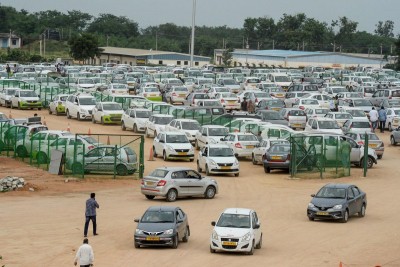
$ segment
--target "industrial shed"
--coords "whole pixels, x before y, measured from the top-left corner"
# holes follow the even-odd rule
[[[300,68],[311,65],[320,66],[327,68],[348,68],[360,66],[379,68],[388,63],[381,55],[365,54],[351,54],[336,52],[328,52],[324,51],[318,52],[284,50],[255,50],[237,49],[232,52],[232,65],[237,66],[260,67]],[[217,65],[222,63],[222,51],[224,50],[220,49],[215,51],[215,56]]]
[[[101,47],[103,50],[100,57],[96,59],[95,63],[100,65],[108,62],[120,64],[139,65],[172,65],[186,67],[190,67],[190,56],[189,54],[161,51],[138,49],[127,48],[109,47]],[[210,63],[211,58],[202,56],[193,56],[193,66],[202,66]]]

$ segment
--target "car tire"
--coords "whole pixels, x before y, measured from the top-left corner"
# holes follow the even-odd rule
[[[16,150],[17,157],[21,158],[25,158],[26,157],[28,153],[26,148],[22,145],[21,145],[17,147]]]
[[[253,239],[250,250],[251,251],[247,252],[247,255],[253,255],[254,253],[254,248],[255,246],[254,241]]]
[[[368,155],[367,162],[367,167],[368,169],[372,168],[374,163],[373,159],[369,156]],[[362,169],[364,165],[364,158],[362,158],[360,162],[360,165]]]
[[[133,126],[133,132],[137,133],[138,131],[137,126],[135,123]]]
[[[257,249],[261,249],[262,247],[262,234],[261,234],[259,243],[254,247]]]
[[[396,142],[394,137],[392,136],[391,135],[390,142],[391,140],[391,145],[397,145],[397,142]]]
[[[77,116],[77,120],[80,121],[81,121],[80,113],[78,111]]]
[[[148,131],[148,129],[146,126],[145,135],[147,138],[150,138],[150,135]]]
[[[116,171],[117,175],[122,176],[124,176],[128,174],[128,170],[126,166],[122,164],[120,164],[116,166]]]
[[[157,155],[154,145],[153,147],[153,157],[156,158],[157,156]]]
[[[21,110],[22,109],[19,101],[18,104],[17,109]]]
[[[168,202],[172,202],[176,201],[178,195],[176,190],[175,189],[171,189],[167,192],[166,199]]]
[[[163,151],[163,159],[164,161],[168,161],[168,158],[165,151]]]
[[[173,249],[177,249],[178,247],[179,240],[178,235],[178,234],[174,237],[173,241],[172,246]]]
[[[189,227],[186,227],[185,233],[182,239],[182,242],[186,242],[184,243],[188,242],[190,234]]]
[[[50,108],[48,110],[50,116],[52,113],[52,112]]]
[[[211,245],[210,248],[210,253],[216,253],[216,250],[214,249],[212,249]]]
[[[383,155],[377,155],[377,159],[382,159],[383,157]]]
[[[269,167],[264,167],[265,174],[266,173],[270,173],[271,172],[271,168]]]
[[[234,177],[239,177],[239,173],[236,173],[235,172]]]
[[[60,114],[56,108],[55,110],[55,115],[57,116],[61,115]]]
[[[253,165],[257,165],[258,162],[256,160],[254,156],[254,153],[252,153],[252,163]]]
[[[66,112],[67,119],[71,119],[71,117],[68,109]]]
[[[211,199],[215,197],[216,191],[215,187],[211,186],[208,186],[206,189],[206,190],[204,195],[206,199]]]
[[[136,248],[140,248],[140,245],[136,242],[134,242],[134,247]]]
[[[47,164],[48,162],[48,157],[44,152],[40,151],[40,153],[39,151],[36,157],[38,164]]]
[[[154,199],[156,197],[153,195],[145,195],[146,198],[150,200]]]
[[[190,158],[189,161],[192,162],[194,161],[194,158]]]
[[[202,168],[201,170],[198,160],[197,163],[197,170],[200,174],[202,172]]]
[[[308,216],[308,218],[310,221],[314,221],[316,219],[313,217]]]
[[[348,222],[349,214],[348,210],[346,209],[342,219],[341,220],[342,223],[347,223]]]
[[[126,127],[124,123],[124,121],[122,121],[121,125],[121,129],[124,131],[126,131]]]
[[[208,167],[208,165],[205,165],[205,171],[207,176],[211,175],[210,174]]]
[[[388,123],[388,130],[391,131],[392,130],[392,126],[391,123]]]
[[[361,217],[365,217],[366,210],[366,206],[364,202],[361,208],[360,212],[358,212],[358,216]]]

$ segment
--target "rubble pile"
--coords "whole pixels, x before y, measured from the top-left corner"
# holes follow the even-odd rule
[[[25,185],[25,181],[24,179],[19,177],[15,177],[7,176],[7,177],[0,179],[0,192],[4,192],[8,191],[17,190],[24,187]]]

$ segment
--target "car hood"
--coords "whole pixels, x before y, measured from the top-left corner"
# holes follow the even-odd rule
[[[110,114],[122,114],[125,112],[122,110],[113,110],[115,111],[110,110],[108,111],[104,111],[104,113],[109,115]]]
[[[271,122],[269,123],[274,124],[288,126],[288,121],[284,120],[264,120],[267,122]]]
[[[234,163],[236,159],[236,157],[233,156],[229,157],[210,157],[208,158],[216,162],[217,163],[225,164],[226,163]]]
[[[37,97],[20,97],[19,99],[22,101],[39,101],[39,98]]]
[[[219,236],[226,237],[241,237],[248,233],[251,230],[248,228],[235,228],[221,227],[215,226],[214,228],[214,232],[215,230]]]
[[[313,204],[316,206],[321,207],[332,207],[336,205],[344,204],[346,202],[345,199],[331,198],[320,198],[314,197],[311,202]]]
[[[172,147],[174,149],[189,149],[189,151],[191,147],[192,149],[192,145],[189,143],[166,143],[166,145],[168,145]]]
[[[79,84],[78,87],[85,88],[90,88],[95,86],[95,84]]]
[[[169,229],[173,229],[175,228],[175,224],[173,223],[139,223],[137,227],[139,229],[145,231],[153,232],[157,232],[164,231]]]
[[[81,109],[89,111],[90,110],[94,110],[92,109],[96,106],[94,105],[80,105],[79,108],[81,108]]]

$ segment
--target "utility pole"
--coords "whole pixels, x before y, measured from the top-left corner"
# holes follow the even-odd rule
[[[107,34],[106,39],[106,45],[108,48],[109,44],[109,37]]]
[[[156,43],[155,46],[157,52],[158,50],[158,32],[156,29]]]
[[[273,45],[272,50],[276,49],[275,48],[275,41],[273,39]]]
[[[300,45],[301,44],[297,43],[297,51],[301,50],[300,49]]]
[[[304,52],[305,48],[305,42],[303,40],[303,44],[302,49]]]
[[[39,37],[39,44],[40,52],[40,56],[42,56],[42,45],[41,34]]]
[[[383,46],[384,45],[380,44],[380,53],[382,56],[383,52]]]
[[[333,47],[333,52],[336,52],[336,44],[334,40]]]
[[[257,42],[257,50],[260,50],[260,44],[261,43]]]
[[[196,0],[193,0],[192,20],[192,31],[191,42],[190,59],[190,67],[193,67],[194,49],[194,44],[195,26],[195,22],[196,4]]]
[[[391,44],[390,46],[390,53],[392,56],[393,52],[393,48]]]

